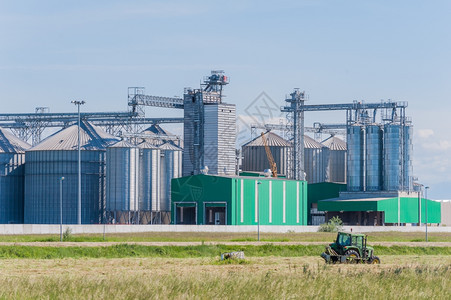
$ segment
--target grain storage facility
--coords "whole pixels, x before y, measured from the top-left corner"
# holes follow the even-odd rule
[[[169,212],[171,209],[170,205],[171,201],[171,181],[173,178],[177,178],[181,176],[182,170],[182,149],[168,142],[158,147],[161,151],[160,172],[160,202],[156,204],[155,210],[160,211]]]
[[[24,184],[25,152],[30,146],[30,145],[16,137],[12,133],[0,127],[0,224],[12,224],[23,223],[24,217]]]
[[[139,210],[141,215],[140,219],[143,224],[153,223],[153,212],[156,212],[160,202],[160,165],[161,157],[160,149],[154,145],[148,142],[143,142],[137,146],[140,150],[139,165]]]
[[[342,183],[346,183],[346,163],[347,147],[346,142],[340,139],[335,136],[331,136],[322,142],[321,144],[327,148],[323,148],[323,156],[326,170],[325,181],[328,182]]]
[[[242,154],[243,158],[241,171],[262,172],[266,169],[270,169],[269,162],[266,153],[262,137],[261,134],[255,138],[242,146]],[[287,160],[291,152],[292,144],[276,134],[269,131],[264,134],[266,138],[267,144],[272,154],[277,166],[278,174],[283,175],[287,175]]]
[[[25,152],[26,161],[25,176],[24,222],[34,224],[56,224],[60,222],[59,216],[60,200],[60,178],[65,177],[62,183],[63,223],[68,224],[77,224],[78,200],[77,196],[78,178],[78,125],[73,125],[52,135],[37,145]],[[105,207],[105,163],[106,147],[117,142],[118,139],[86,121],[82,121],[80,128],[81,164],[81,177],[82,224],[101,223]]]
[[[325,182],[326,176],[326,170],[327,166],[324,160],[323,155],[323,149],[327,149],[327,148],[310,137],[306,135],[304,137],[304,170],[306,174],[306,181],[310,184],[314,183]]]
[[[171,224],[239,225],[284,225],[307,225],[307,183],[303,181],[288,180],[279,178],[261,177],[196,175],[172,179],[172,189]]]
[[[308,136],[304,136],[304,168],[306,175],[306,180],[310,183],[324,182],[326,178],[326,169],[327,165],[323,156],[323,150],[327,148]],[[260,172],[270,168],[263,141],[261,136],[259,136],[242,146],[243,159],[241,171]],[[292,149],[293,145],[281,137],[269,131],[265,133],[267,144],[275,161],[277,166],[278,174],[283,175],[287,175],[288,171],[288,162]]]
[[[406,190],[412,190],[413,183],[412,180],[412,173],[413,171],[412,164],[413,144],[412,146],[413,126],[402,126],[398,124],[386,124],[384,127],[384,173],[383,175],[384,189],[389,191]]]
[[[108,219],[115,223],[134,223],[138,222],[137,217],[138,208],[139,176],[139,149],[135,146],[125,141],[121,141],[106,148],[106,208]]]

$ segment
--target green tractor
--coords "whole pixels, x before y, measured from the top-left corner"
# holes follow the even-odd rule
[[[321,256],[327,263],[357,263],[380,264],[380,259],[376,256],[374,256],[374,248],[367,245],[367,235],[363,234],[357,234],[342,232],[338,232],[337,237],[335,242],[330,244],[326,248],[325,252],[322,253]]]

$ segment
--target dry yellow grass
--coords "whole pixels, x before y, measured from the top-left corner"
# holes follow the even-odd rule
[[[197,259],[184,259],[140,258],[111,259],[11,260],[0,260],[0,298],[53,298],[72,299],[76,298],[97,299],[103,298],[126,299],[174,299],[191,298],[206,299],[210,298],[251,299],[329,298],[333,297],[355,299],[373,298],[378,299],[390,298],[409,299],[449,299],[451,295],[451,256],[383,256],[381,265],[325,265],[320,257],[298,257],[292,258],[270,257],[251,257],[248,264],[218,265],[216,259],[209,258]]]

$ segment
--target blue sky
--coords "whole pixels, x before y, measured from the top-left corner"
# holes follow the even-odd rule
[[[409,102],[408,114],[414,121],[414,173],[424,183],[430,186],[429,195],[436,199],[451,199],[451,143],[449,119],[451,87],[451,39],[449,35],[451,28],[451,1],[326,1],[316,0],[282,1],[41,1],[0,1],[0,96],[3,112],[33,112],[36,106],[49,106],[52,112],[75,111],[69,100],[82,99],[88,103],[82,109],[92,111],[126,111],[127,86],[144,86],[148,94],[171,96],[182,95],[184,86],[198,87],[200,79],[212,69],[224,69],[232,80],[226,89],[227,101],[236,104],[239,114],[245,118],[247,109],[263,90],[277,105],[283,105],[284,98],[295,86],[305,90],[311,103],[350,102],[354,100],[377,101],[390,99]],[[313,114],[306,116],[308,125],[314,121],[339,122],[345,121],[342,113]],[[148,109],[147,116],[180,116],[180,111]]]

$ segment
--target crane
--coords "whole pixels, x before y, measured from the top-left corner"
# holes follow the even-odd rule
[[[262,132],[261,135],[265,149],[266,153],[270,166],[271,171],[274,178],[277,178],[277,166],[275,162],[272,154],[268,145],[265,135],[266,134]]]

